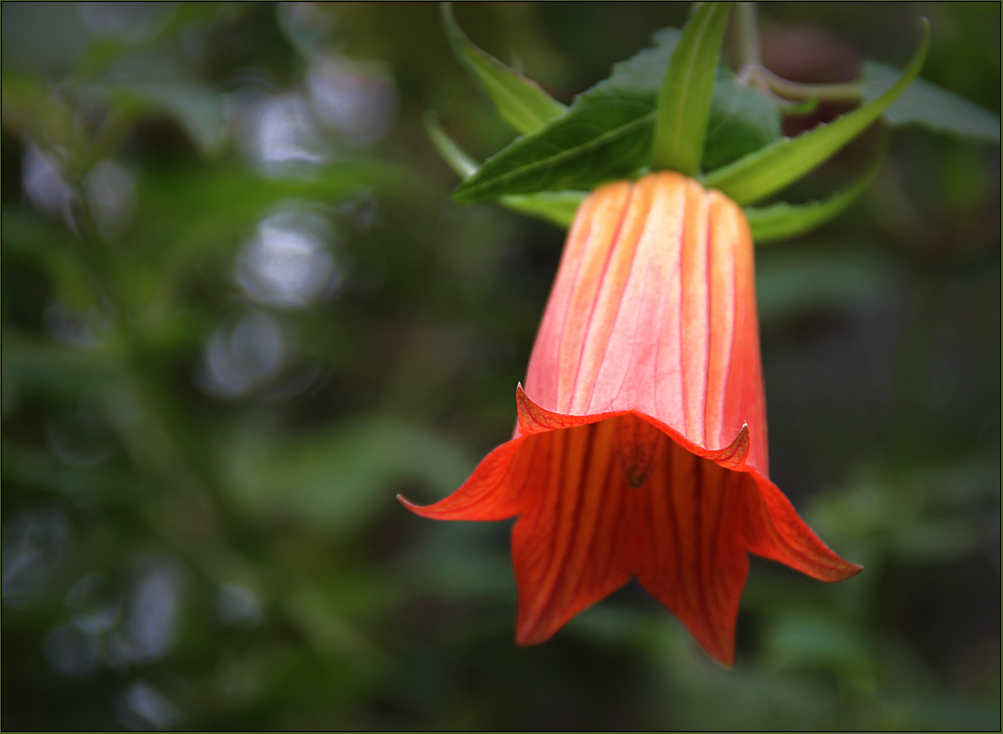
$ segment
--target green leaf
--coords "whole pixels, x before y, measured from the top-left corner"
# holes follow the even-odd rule
[[[929,43],[929,25],[924,18],[922,43],[908,67],[896,84],[872,101],[826,125],[820,126],[795,138],[784,138],[770,145],[704,177],[703,184],[709,188],[716,188],[740,204],[748,204],[764,198],[780,190],[808,173],[857,136],[879,117],[917,76],[924,62]]]
[[[630,59],[614,65],[612,75],[577,97],[569,110],[537,131],[519,138],[487,161],[455,191],[455,199],[466,202],[484,201],[508,194],[528,194],[542,191],[589,190],[606,180],[629,177],[649,163],[657,99],[672,54],[682,33],[678,28],[664,28],[654,35],[657,46],[643,50]],[[779,110],[769,99],[736,84],[731,73],[718,68],[703,158],[717,166],[760,148],[780,137],[781,122]]]
[[[979,141],[1000,143],[1000,118],[984,108],[954,93],[918,77],[902,95],[891,104],[885,112],[884,118],[892,126],[920,125],[936,132]],[[864,63],[864,71],[861,83],[862,96],[866,102],[873,101],[893,86],[898,74],[896,70],[878,62],[868,61]]]
[[[659,95],[654,144],[651,167],[657,170],[675,170],[689,176],[697,175],[701,159],[722,36],[731,3],[706,2],[701,4],[684,29],[681,38],[672,55]]]
[[[563,228],[570,227],[578,208],[588,192],[579,191],[567,191],[563,192],[544,192],[526,195],[514,195],[501,197],[500,203],[507,208],[523,214],[543,219]],[[477,165],[440,127],[432,114],[426,113],[424,120],[426,130],[437,150],[456,173],[464,178],[476,171]]]
[[[874,161],[860,179],[845,189],[823,200],[796,205],[781,203],[765,208],[746,207],[745,213],[751,227],[754,239],[757,244],[794,237],[812,230],[838,216],[860,197],[876,178],[886,157],[887,145],[883,144]]]
[[[441,3],[443,22],[448,39],[454,53],[475,80],[479,82],[496,106],[503,119],[523,134],[536,130],[552,119],[564,113],[568,108],[548,95],[538,84],[505,65],[473,44],[460,29],[455,20],[450,3]]]
[[[781,111],[773,101],[755,89],[735,83],[733,75],[719,66],[703,148],[702,164],[703,170],[712,170],[736,160],[783,137]]]

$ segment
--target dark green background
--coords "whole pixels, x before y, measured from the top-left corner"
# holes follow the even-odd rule
[[[759,248],[757,267],[773,478],[830,546],[867,570],[847,583],[826,585],[755,559],[739,616],[736,669],[726,672],[703,655],[679,623],[633,584],[579,616],[545,645],[523,650],[512,643],[516,601],[507,545],[508,524],[436,523],[406,513],[394,495],[430,502],[455,488],[484,454],[511,434],[515,396],[559,257],[563,232],[490,205],[456,206],[448,194],[457,181],[424,136],[420,114],[433,109],[462,147],[481,160],[514,138],[449,53],[435,5],[3,3],[2,243],[3,729],[197,728],[379,728],[999,729],[1000,703],[1000,148],[895,130],[888,166],[860,205],[810,237]],[[923,76],[1000,113],[1000,7],[998,3],[790,3],[763,6],[764,56],[775,71],[804,82],[850,80],[863,56],[902,66],[913,50],[921,14],[931,19],[933,43]],[[688,5],[655,3],[460,4],[456,19],[475,42],[542,83],[565,103],[647,43],[652,30],[685,22]],[[857,171],[853,149],[792,192],[794,199],[833,189]],[[273,159],[261,161],[264,129]],[[287,275],[269,282],[266,265]]]

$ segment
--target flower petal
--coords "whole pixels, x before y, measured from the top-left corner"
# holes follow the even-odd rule
[[[423,517],[446,520],[494,521],[513,517],[520,512],[519,496],[513,489],[521,487],[525,482],[525,475],[532,465],[534,454],[533,446],[523,447],[524,439],[516,439],[499,446],[483,459],[465,483],[449,496],[433,504],[424,507],[415,505],[399,494],[398,499],[411,511]]]
[[[526,437],[524,446],[533,446],[534,464],[525,475],[527,484],[519,490],[524,509],[512,532],[512,552],[519,595],[518,644],[528,645],[545,641],[577,613],[621,587],[633,576],[680,619],[710,656],[727,666],[733,660],[735,620],[748,569],[744,527],[746,522],[745,495],[757,491],[752,472],[736,472],[693,454],[644,417],[626,413],[563,429],[542,432]]]
[[[749,551],[763,557],[780,562],[819,580],[833,582],[848,579],[863,570],[862,566],[846,562],[826,546],[799,516],[785,495],[764,476],[754,475],[758,491],[748,493],[747,543]]]
[[[613,416],[622,414],[627,411],[586,416],[569,415],[550,411],[538,405],[528,397],[519,383],[516,390],[516,403],[518,419],[518,435],[529,435],[548,431],[573,427],[597,422]]]
[[[635,531],[645,537],[649,551],[639,558],[638,579],[645,588],[680,619],[710,656],[727,667],[733,663],[735,625],[741,596],[748,572],[748,559],[741,532],[744,516],[741,500],[744,484],[753,484],[752,473],[730,471],[709,460],[697,457],[666,437],[661,460],[656,466],[643,494],[646,504],[638,515]]]
[[[423,509],[401,500],[417,514],[440,519],[493,520],[519,515],[512,532],[512,554],[519,597],[516,640],[524,645],[545,641],[578,612],[616,590],[633,576],[685,624],[708,654],[726,666],[733,662],[736,618],[752,551],[828,582],[847,578],[861,569],[840,559],[813,534],[768,477],[765,402],[760,359],[751,232],[740,208],[724,196],[676,173],[658,172],[633,183],[619,182],[599,188],[583,202],[575,219],[530,360],[526,383],[515,390],[518,419],[513,439],[491,453],[454,495]]]
[[[660,172],[628,185],[620,182],[597,189],[583,204],[569,239],[531,357],[525,389],[537,404],[560,416],[607,416],[631,410],[655,419],[694,446],[717,450],[734,442],[743,426],[750,427],[743,459],[763,473],[767,472],[765,403],[760,364],[751,232],[740,208],[718,192],[704,190],[697,182],[672,172]],[[568,422],[562,418],[546,425],[563,428]]]
[[[615,426],[612,419],[539,434],[526,438],[527,444],[534,444],[535,462],[522,495],[526,500],[524,511],[512,530],[512,552],[519,597],[516,639],[521,646],[544,642],[577,613],[624,585],[632,575],[630,492],[618,463],[615,448]]]
[[[659,429],[677,443],[698,456],[709,459],[728,469],[739,469],[744,465],[750,444],[750,433],[747,425],[743,425],[742,429],[729,445],[717,450],[710,450],[689,440],[686,436],[657,419],[647,415],[628,410],[579,416],[559,413],[548,410],[537,404],[527,396],[521,385],[517,385],[516,396],[518,419],[517,435],[527,435],[588,424],[623,415],[635,415]]]

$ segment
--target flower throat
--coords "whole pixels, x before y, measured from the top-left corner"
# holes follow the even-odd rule
[[[632,415],[624,415],[611,419],[615,425],[615,448],[621,469],[630,486],[636,488],[641,488],[655,467],[659,441],[665,440],[664,434],[645,420]]]

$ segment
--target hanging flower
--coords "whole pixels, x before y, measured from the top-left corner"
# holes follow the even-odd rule
[[[823,581],[838,581],[857,574],[861,568],[842,560],[819,540],[768,476],[765,407],[756,312],[752,236],[742,209],[725,196],[675,172],[659,172],[635,182],[610,183],[596,190],[582,203],[570,231],[557,276],[531,356],[525,389],[517,388],[518,424],[512,439],[490,453],[458,491],[431,506],[419,507],[402,500],[416,514],[442,520],[500,520],[518,516],[512,535],[512,553],[519,598],[516,642],[526,645],[543,642],[579,612],[635,578],[686,625],[703,648],[721,664],[732,665],[736,616],[747,575],[749,552],[780,562]]]

